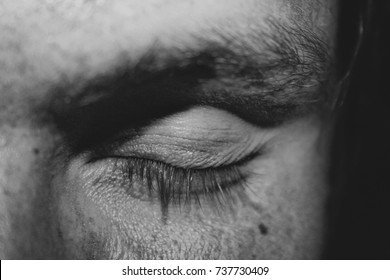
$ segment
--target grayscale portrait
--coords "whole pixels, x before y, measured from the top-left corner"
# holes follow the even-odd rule
[[[386,1],[286,0],[149,0],[93,0],[2,0],[0,4],[0,258],[5,259],[307,259],[334,258],[389,258],[388,232],[384,226],[389,209],[386,170],[390,152],[382,135],[389,127],[385,116],[378,117],[377,112],[386,112],[387,71],[383,61],[390,62],[383,37],[388,36],[389,5]],[[369,147],[384,154],[369,153]]]

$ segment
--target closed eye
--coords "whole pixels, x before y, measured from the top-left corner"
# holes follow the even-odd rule
[[[168,212],[168,207],[171,205],[176,207],[196,205],[202,207],[202,202],[206,200],[219,209],[233,205],[238,193],[243,193],[248,178],[253,175],[246,166],[255,158],[260,157],[265,153],[263,138],[252,137],[253,127],[245,127],[242,120],[222,111],[206,108],[199,108],[172,116],[156,124],[152,128],[146,129],[140,136],[126,137],[131,140],[126,141],[120,138],[117,144],[112,142],[100,145],[89,156],[88,164],[94,164],[100,162],[104,165],[111,164],[112,168],[107,171],[120,177],[125,177],[115,184],[125,190],[130,197],[145,201],[159,200],[163,214]],[[161,131],[173,137],[161,137]]]

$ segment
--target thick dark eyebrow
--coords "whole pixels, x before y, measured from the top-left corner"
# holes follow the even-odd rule
[[[210,106],[226,110],[254,124],[265,127],[276,126],[291,118],[307,114],[323,106],[329,98],[329,85],[332,61],[329,47],[318,35],[308,29],[279,25],[269,21],[272,32],[265,34],[254,33],[253,38],[238,38],[215,33],[214,40],[198,39],[201,47],[181,49],[165,49],[156,42],[136,63],[124,55],[112,69],[91,79],[78,78],[73,81],[57,85],[52,89],[50,109],[64,128],[77,122],[80,127],[96,127],[96,132],[112,130],[113,122],[119,125],[122,121],[130,126],[141,126],[153,120],[193,106]]]

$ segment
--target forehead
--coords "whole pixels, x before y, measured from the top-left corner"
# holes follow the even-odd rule
[[[69,79],[81,73],[92,77],[110,67],[125,55],[130,60],[136,60],[155,44],[161,45],[168,49],[183,48],[189,47],[194,48],[203,40],[212,40],[215,34],[240,39],[251,36],[255,33],[268,32],[267,20],[271,18],[284,23],[298,22],[310,28],[325,31],[326,40],[330,40],[332,31],[334,7],[333,0],[302,0],[298,1],[276,0],[239,1],[235,0],[213,0],[191,1],[155,0],[145,1],[113,0],[108,1],[54,0],[38,1],[24,0],[8,0],[2,2],[0,22],[0,64],[0,86],[3,97],[9,92],[13,95],[27,92],[32,93],[34,88],[59,79]],[[38,95],[45,90],[39,90],[33,95]]]

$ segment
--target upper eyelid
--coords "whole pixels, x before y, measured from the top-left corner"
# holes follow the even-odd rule
[[[247,142],[248,138],[235,139],[235,141],[223,139],[222,138],[222,137],[218,139],[217,137],[211,138],[207,138],[207,136],[206,135],[203,139],[195,138],[191,138],[184,136],[172,135],[168,135],[148,133],[149,134],[145,135],[139,136],[132,141],[135,145],[137,145],[139,141],[146,140],[145,138],[151,139],[148,137],[155,137],[155,139],[163,139],[172,140],[172,142],[169,142],[169,145],[175,145],[176,139],[177,140],[182,140],[192,145],[198,144],[202,144],[206,143],[209,144],[214,143],[219,145],[223,144],[227,145],[242,142]],[[181,146],[185,146],[177,144],[176,145]]]
[[[151,141],[144,141],[143,137],[139,135],[139,139],[132,139],[128,141],[122,139],[119,143],[111,142],[107,145],[104,144],[92,151],[92,155],[96,158],[110,157],[143,157],[160,161],[180,167],[212,167],[224,165],[234,162],[238,162],[252,154],[264,154],[267,144],[265,137],[260,139],[248,136],[236,142],[228,142],[224,141],[215,143],[212,147],[206,135],[204,141],[196,139],[196,143],[190,140],[184,143],[180,140],[189,140],[186,138],[165,136],[161,137],[167,139],[174,141],[161,142],[161,138],[154,139]]]
[[[268,130],[260,129],[246,123],[242,120],[226,112],[210,108],[200,107],[189,110],[159,121],[142,131],[137,132],[124,130],[114,137],[102,142],[95,149],[104,154],[108,154],[121,156],[141,156],[143,155],[177,164],[185,163],[189,166],[199,165],[204,162],[213,165],[218,162],[224,162],[233,161],[238,158],[251,152],[264,144],[274,130]],[[180,158],[184,160],[176,160]]]
[[[266,143],[261,142],[252,144],[247,143],[239,146],[231,146],[228,148],[222,148],[218,151],[208,149],[200,150],[196,148],[183,149],[179,144],[164,144],[148,145],[141,143],[135,145],[126,143],[122,144],[118,147],[112,146],[112,148],[108,148],[103,145],[101,150],[93,151],[90,155],[93,161],[106,158],[144,158],[164,163],[180,168],[192,168],[197,169],[214,168],[228,166],[231,164],[240,165],[245,163],[260,155],[264,155],[266,152]],[[175,146],[179,147],[179,150],[172,149]],[[130,148],[125,148],[130,146]]]

